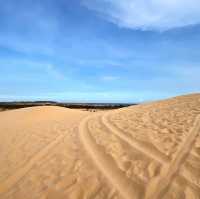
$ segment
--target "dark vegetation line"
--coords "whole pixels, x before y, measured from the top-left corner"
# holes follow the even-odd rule
[[[69,108],[78,109],[113,109],[127,107],[132,105],[136,105],[137,104],[123,103],[64,103],[49,101],[34,101],[32,102],[0,102],[0,109],[5,110],[10,110],[14,109],[31,107],[40,106],[57,106]]]

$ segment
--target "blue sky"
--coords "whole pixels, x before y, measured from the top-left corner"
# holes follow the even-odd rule
[[[4,1],[0,0],[0,101],[25,100],[49,100],[81,102],[139,102],[160,99],[178,95],[200,91],[200,3],[196,0],[111,0],[10,0]]]

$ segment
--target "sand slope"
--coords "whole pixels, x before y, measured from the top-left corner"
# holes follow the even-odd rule
[[[42,107],[22,109],[0,113],[0,198],[18,199],[40,198],[99,199],[134,199],[154,199],[158,198],[171,199],[200,199],[200,94],[194,94],[175,98],[106,112],[92,113],[55,107]]]
[[[38,107],[36,108],[29,108],[10,111],[0,113],[0,187],[0,199],[10,198],[15,199],[50,198],[57,199],[66,197],[70,199],[75,198],[94,198],[97,194],[103,198],[115,194],[115,190],[113,191],[112,187],[99,172],[95,167],[90,159],[85,152],[80,142],[78,128],[80,121],[89,114],[85,112],[55,107]]]

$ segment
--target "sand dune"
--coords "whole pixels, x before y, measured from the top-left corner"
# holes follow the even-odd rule
[[[161,198],[168,199],[200,199],[200,94],[194,94],[170,99],[116,110],[93,113],[56,107],[37,107],[1,112],[0,117],[0,199],[6,199],[83,199],[157,199]]]

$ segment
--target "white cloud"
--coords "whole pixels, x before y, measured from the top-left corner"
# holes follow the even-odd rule
[[[92,10],[97,11],[103,18],[120,26],[120,27],[124,27],[134,29],[150,30],[154,30],[163,31],[175,28],[184,27],[190,25],[195,25],[200,23],[200,0],[83,0],[83,4],[88,8]]]

